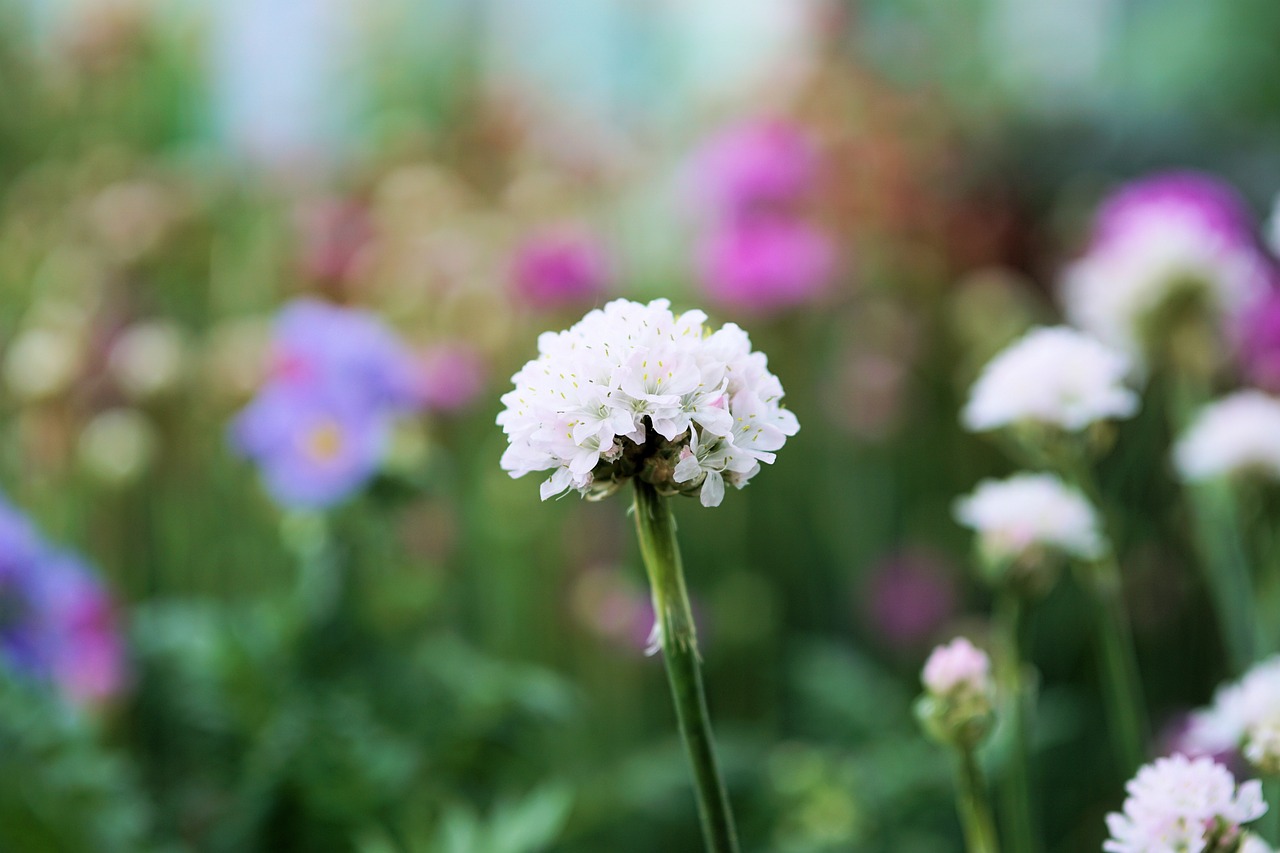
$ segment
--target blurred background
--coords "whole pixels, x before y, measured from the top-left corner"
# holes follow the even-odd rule
[[[1231,183],[1263,224],[1280,184],[1280,6],[1272,0],[646,0],[150,0],[0,0],[0,484],[14,518],[0,572],[0,849],[8,851],[642,851],[698,849],[698,827],[660,659],[643,654],[652,619],[625,498],[539,502],[536,483],[500,471],[499,398],[543,331],[564,328],[609,297],[662,298],[744,325],[783,383],[803,429],[751,486],[710,511],[683,499],[676,508],[705,659],[709,698],[746,850],[944,852],[961,850],[945,755],[922,739],[910,711],[925,654],[957,631],[983,632],[989,600],[950,505],[980,479],[1013,470],[993,444],[962,432],[957,412],[981,364],[1032,324],[1057,322],[1056,276],[1084,244],[1094,206],[1116,184],[1154,170],[1195,167]],[[237,415],[270,376],[274,316],[298,298],[369,310],[413,355],[415,394],[368,479],[321,512],[274,497],[231,434]],[[1122,511],[1118,540],[1151,706],[1161,726],[1203,701],[1225,670],[1167,462],[1169,429],[1154,406],[1126,424],[1102,471],[1105,493]],[[1110,764],[1081,592],[1061,583],[1038,608],[1029,642],[1043,684],[1035,749],[1049,851],[1097,849],[1123,789]],[[31,539],[84,562],[68,667],[30,665],[14,565]],[[735,195],[754,192],[772,200],[762,212]]]

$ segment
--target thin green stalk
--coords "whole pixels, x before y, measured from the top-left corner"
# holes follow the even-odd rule
[[[675,523],[668,507],[652,486],[636,479],[634,512],[642,557],[651,583],[654,608],[661,636],[660,640],[681,734],[691,767],[705,844],[709,853],[738,853],[738,845],[730,805],[717,762],[701,676],[695,626],[685,585],[680,554],[675,534]]]
[[[1111,553],[1084,569],[1086,585],[1096,601],[1097,633],[1103,666],[1103,685],[1114,746],[1123,763],[1123,775],[1130,776],[1145,760],[1147,736],[1145,705],[1130,626],[1124,603],[1119,567]]]
[[[957,807],[966,843],[967,853],[1000,853],[984,779],[972,748],[957,748],[956,777]]]
[[[1280,776],[1274,775],[1264,775],[1262,781],[1264,800],[1268,806],[1267,810],[1255,825],[1254,829],[1259,834],[1271,845],[1280,844]]]
[[[1039,850],[1031,794],[1030,763],[1030,731],[1033,699],[1024,677],[1020,635],[1024,609],[1021,599],[1013,591],[1005,590],[998,595],[996,603],[995,624],[1002,650],[998,674],[1002,694],[1005,698],[1005,717],[1011,729],[1011,751],[1001,783],[1002,818],[1007,840],[1013,853],[1035,853]]]

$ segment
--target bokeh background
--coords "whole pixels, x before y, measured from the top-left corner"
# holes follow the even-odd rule
[[[544,330],[564,328],[607,297],[665,298],[745,326],[783,384],[803,429],[753,484],[710,511],[684,499],[675,507],[702,638],[711,706],[746,849],[782,853],[959,851],[946,756],[921,737],[910,710],[927,650],[958,631],[983,633],[989,599],[950,507],[980,479],[1013,470],[995,445],[962,432],[957,412],[980,365],[1030,325],[1057,321],[1056,277],[1083,244],[1094,205],[1117,183],[1157,169],[1195,167],[1231,182],[1264,223],[1280,183],[1280,6],[1272,0],[433,0],[167,0],[2,0],[0,21],[0,488],[52,546],[80,553],[104,590],[76,656],[89,681],[40,676],[9,660],[0,677],[0,849],[8,851],[437,851],[489,853],[697,850],[699,833],[660,659],[643,654],[652,617],[623,497],[539,502],[536,483],[500,471],[499,397]],[[416,353],[419,395],[369,486],[323,513],[279,506],[229,438],[230,424],[265,379],[275,313],[305,296],[373,311]],[[1225,670],[1168,461],[1169,427],[1153,405],[1125,426],[1102,471],[1106,496],[1123,511],[1118,542],[1150,701],[1160,726],[1204,701]],[[1042,683],[1035,753],[1049,851],[1097,850],[1122,789],[1107,748],[1083,594],[1064,582],[1037,609],[1029,646]],[[707,176],[758,156],[789,189],[785,206],[746,221],[727,211]],[[0,639],[17,631],[0,572]]]

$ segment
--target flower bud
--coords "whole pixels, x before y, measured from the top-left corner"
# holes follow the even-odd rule
[[[990,657],[966,639],[960,636],[948,644],[936,647],[924,666],[921,679],[926,691],[915,704],[916,714],[927,734],[939,743],[970,749],[982,741],[991,729],[994,719],[995,687],[992,677]]]

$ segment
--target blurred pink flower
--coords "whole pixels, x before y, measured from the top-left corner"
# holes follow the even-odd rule
[[[482,355],[470,345],[460,342],[447,342],[434,345],[420,352],[417,359],[418,398],[426,410],[437,412],[454,412],[467,408],[485,388],[487,376],[487,365]]]
[[[892,646],[899,648],[914,648],[929,642],[941,626],[956,613],[958,598],[953,567],[944,558],[922,549],[908,549],[887,556],[872,567],[866,579],[860,599],[864,610],[864,617],[877,633]]]
[[[818,170],[818,154],[812,141],[800,126],[781,119],[755,119],[726,128],[708,140],[693,157],[691,180],[695,203],[700,210],[717,218],[735,218],[767,208],[790,205],[803,199],[814,186]]]
[[[754,313],[770,313],[812,301],[825,292],[835,273],[836,250],[829,236],[815,226],[788,218],[769,216],[752,218],[724,224],[705,236],[698,248],[697,261],[701,285],[708,298],[722,305]]]
[[[1280,290],[1272,290],[1242,315],[1237,342],[1237,351],[1241,369],[1247,381],[1261,389],[1274,393],[1280,393]]]
[[[1234,188],[1213,176],[1192,171],[1170,171],[1155,174],[1130,182],[1108,197],[1096,215],[1093,236],[1094,245],[1126,238],[1128,233],[1153,215],[1175,215],[1192,219],[1226,243],[1252,247],[1255,240],[1253,217],[1244,202]]]
[[[516,250],[512,258],[511,271],[512,284],[517,296],[534,307],[547,309],[563,306],[593,303],[605,294],[612,283],[614,275],[613,262],[604,244],[591,232],[571,226],[559,226],[530,234]]]

